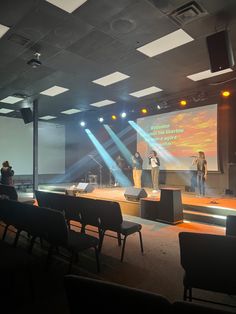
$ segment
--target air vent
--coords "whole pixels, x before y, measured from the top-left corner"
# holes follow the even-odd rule
[[[24,46],[30,42],[30,39],[24,37],[18,34],[14,33],[12,34],[7,38],[8,40],[13,42],[22,46]]]
[[[170,17],[176,21],[177,23],[181,25],[186,24],[195,20],[207,14],[207,11],[200,6],[196,1],[191,1],[176,9],[170,13]]]

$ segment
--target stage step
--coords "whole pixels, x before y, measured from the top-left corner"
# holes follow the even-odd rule
[[[184,221],[185,220],[192,221],[209,224],[217,225],[221,226],[225,226],[226,222],[226,216],[222,215],[210,214],[210,213],[195,211],[197,210],[183,210]]]

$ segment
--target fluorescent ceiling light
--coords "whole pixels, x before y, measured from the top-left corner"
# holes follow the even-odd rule
[[[45,120],[49,120],[57,118],[55,117],[57,116],[46,115],[48,116],[39,117],[39,119]]]
[[[137,48],[137,50],[146,55],[150,57],[152,57],[160,54],[180,46],[185,44],[194,40],[194,39],[181,29],[178,30],[173,32],[165,36],[151,42],[139,48]]]
[[[161,91],[163,90],[157,87],[154,86],[141,90],[128,94],[130,95],[138,98],[151,94],[156,93]]]
[[[0,101],[1,102],[7,103],[9,104],[13,104],[23,100],[23,98],[13,96],[9,96],[1,100]]]
[[[48,2],[52,4],[69,13],[72,13],[74,11],[84,3],[88,0],[45,0]]]
[[[69,109],[67,110],[61,112],[61,113],[69,115],[79,113],[77,112],[81,112],[81,110],[75,109]]]
[[[54,86],[50,88],[39,93],[41,94],[49,96],[53,96],[52,97],[60,94],[69,90],[69,89],[58,86]]]
[[[0,38],[3,37],[3,36],[9,29],[10,28],[1,24],[0,25]]]
[[[92,82],[103,86],[107,86],[115,83],[126,79],[130,77],[130,76],[127,75],[120,72],[115,72],[113,73],[96,80],[92,81]]]
[[[234,71],[233,70],[229,68],[227,69],[225,69],[221,71],[213,72],[213,73],[209,70],[204,71],[187,76],[187,78],[188,78],[193,81],[197,81],[205,79],[216,76],[230,72]]]
[[[9,113],[13,111],[14,111],[14,110],[3,108],[1,108],[0,111],[0,113],[5,114]]]
[[[90,104],[91,106],[100,107],[106,106],[112,104],[116,102],[109,100],[104,100],[102,101]]]

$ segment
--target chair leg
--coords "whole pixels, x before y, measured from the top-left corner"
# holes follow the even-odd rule
[[[186,301],[187,299],[187,294],[188,290],[185,286],[184,289],[183,300]]]
[[[143,244],[141,231],[139,231],[139,236],[140,242],[141,250],[142,254],[144,252],[143,248]]]
[[[190,286],[189,291],[189,301],[192,302],[192,288]]]
[[[16,234],[15,239],[13,245],[15,248],[17,245],[20,234],[21,231],[18,230]]]
[[[3,235],[2,236],[2,240],[4,240],[6,236],[8,229],[9,225],[6,225],[4,229]]]
[[[94,247],[95,251],[96,262],[97,266],[97,272],[99,273],[100,272],[100,268],[99,253],[99,249],[96,247]]]
[[[125,236],[123,240],[122,252],[121,257],[121,262],[123,262],[125,248],[126,240],[127,236]]]
[[[99,234],[99,242],[98,251],[101,252],[103,241],[105,235],[105,231],[100,231]]]
[[[120,247],[122,243],[121,239],[121,235],[122,234],[118,233],[117,232],[118,244]]]

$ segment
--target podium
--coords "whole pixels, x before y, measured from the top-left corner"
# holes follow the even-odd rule
[[[141,199],[140,214],[141,217],[147,219],[158,221],[165,223],[172,224],[177,224],[183,222],[183,210],[181,194],[181,190],[177,188],[161,188],[161,192],[160,201],[153,198],[145,198]]]

